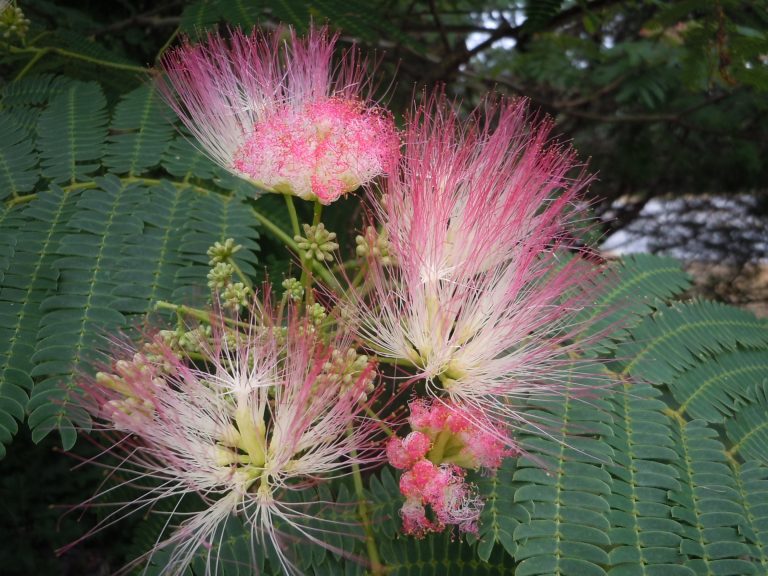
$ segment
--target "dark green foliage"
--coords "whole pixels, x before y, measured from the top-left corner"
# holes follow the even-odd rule
[[[107,115],[106,110],[106,99],[97,83],[77,83],[71,85],[61,94],[52,99],[40,118],[37,127],[38,140],[37,145],[40,152],[43,176],[57,183],[73,183],[84,180],[98,169],[106,136]]]
[[[169,110],[151,85],[145,85],[125,95],[115,110],[111,125],[111,132],[104,162],[107,167],[119,174],[126,173],[131,176],[141,174],[158,164],[170,141],[174,131]]]
[[[146,86],[127,95],[115,109],[108,139],[106,100],[97,83],[63,82],[47,76],[28,79],[4,91],[2,106],[28,120],[36,119],[37,146],[2,112],[11,136],[6,142],[5,155],[13,155],[14,171],[6,172],[6,180],[20,183],[7,187],[11,203],[3,213],[0,306],[4,338],[0,350],[0,442],[9,443],[26,411],[33,439],[38,441],[54,429],[60,432],[65,449],[73,447],[77,428],[90,426],[87,414],[73,404],[79,388],[76,381],[100,361],[99,352],[109,347],[108,339],[138,321],[129,315],[147,313],[158,300],[177,298],[199,301],[206,299],[207,246],[231,236],[246,247],[238,253],[239,265],[248,273],[254,272],[257,233],[247,204],[239,197],[222,196],[211,183],[209,189],[184,181],[142,177],[159,165],[174,133],[156,93]],[[16,199],[39,189],[27,203]],[[126,177],[114,175],[93,176],[108,169]],[[212,177],[211,169],[195,175]]]
[[[19,195],[31,191],[37,181],[38,176],[34,168],[37,163],[37,158],[30,140],[25,132],[8,112],[1,112],[0,117],[0,131],[4,136],[0,146],[0,201],[10,194]]]

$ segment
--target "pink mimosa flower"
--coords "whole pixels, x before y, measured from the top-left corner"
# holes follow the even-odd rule
[[[306,38],[301,39],[290,29],[290,42],[282,41],[285,30],[280,28],[270,34],[233,30],[228,40],[211,33],[204,44],[193,45],[188,41],[165,55],[161,64],[167,79],[159,82],[161,92],[208,155],[219,165],[267,190],[295,195],[327,204],[390,169],[397,156],[399,140],[391,117],[368,100],[365,92],[371,88],[365,77],[366,61],[361,61],[353,49],[346,52],[337,66],[331,64],[337,36],[329,37],[327,29],[311,29]]]
[[[476,532],[478,519],[484,503],[474,495],[471,488],[464,481],[464,472],[459,466],[447,465],[437,466],[429,460],[420,460],[414,464],[412,468],[403,474],[400,480],[400,491],[407,499],[401,510],[404,532],[422,538],[426,533],[442,531],[446,526],[456,526],[463,532]],[[426,506],[431,507],[435,520],[429,521],[426,514]]]
[[[404,533],[421,537],[429,532],[440,532],[448,526],[457,526],[460,531],[476,532],[479,515],[483,505],[482,499],[475,495],[472,487],[464,481],[465,468],[482,468],[493,473],[507,456],[516,455],[518,451],[509,449],[510,440],[499,440],[504,434],[491,423],[478,424],[483,415],[469,413],[468,409],[437,401],[431,403],[418,398],[409,404],[411,412],[408,420],[413,430],[403,439],[394,436],[388,441],[387,454],[390,465],[407,471],[401,476],[400,489],[406,500],[400,510]],[[426,507],[431,507],[435,521],[428,520]]]
[[[590,179],[581,172],[574,174],[575,154],[568,148],[548,143],[550,122],[528,123],[525,101],[491,103],[464,123],[441,96],[425,101],[411,119],[405,135],[405,149],[398,172],[385,182],[385,198],[376,203],[377,217],[389,241],[397,266],[385,266],[375,258],[370,259],[370,291],[353,302],[349,316],[360,337],[379,355],[407,361],[416,368],[416,376],[427,380],[429,393],[469,414],[479,424],[490,423],[486,430],[515,447],[505,432],[509,425],[524,418],[516,409],[518,399],[539,393],[548,394],[561,390],[572,368],[568,355],[579,350],[574,340],[587,326],[574,320],[595,298],[596,267],[581,253],[567,255],[574,246],[570,230],[582,214],[579,195]]]
[[[352,464],[370,466],[385,458],[383,447],[377,438],[378,424],[365,416],[364,398],[370,397],[371,365],[351,379],[327,368],[334,349],[347,349],[349,343],[342,336],[325,345],[309,324],[293,317],[286,328],[280,328],[263,306],[256,309],[248,333],[234,332],[217,314],[212,315],[213,344],[204,347],[194,362],[178,355],[158,339],[150,347],[151,353],[136,353],[131,360],[117,362],[111,373],[102,373],[86,387],[85,407],[101,422],[108,437],[119,437],[110,450],[120,456],[114,475],[147,493],[107,517],[105,523],[164,499],[198,495],[206,504],[197,512],[180,515],[181,522],[145,556],[151,558],[156,550],[167,548],[171,552],[163,574],[182,574],[196,553],[208,554],[208,567],[213,572],[219,561],[215,551],[228,520],[237,515],[250,530],[254,550],[271,543],[286,573],[297,573],[288,544],[297,536],[326,547],[323,532],[339,533],[340,523],[312,516],[315,508],[327,508],[329,503],[291,496],[318,483],[350,473]]]

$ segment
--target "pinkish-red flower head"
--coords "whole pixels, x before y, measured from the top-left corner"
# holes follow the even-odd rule
[[[391,465],[399,469],[408,469],[418,461],[426,456],[431,446],[432,442],[429,436],[419,431],[413,431],[402,439],[396,436],[391,437],[387,445],[387,456]]]
[[[400,481],[400,490],[406,500],[401,510],[404,532],[420,538],[429,532],[439,532],[447,526],[457,526],[460,531],[474,533],[477,529],[477,523],[483,504],[474,494],[471,487],[464,482],[464,471],[457,466],[447,465],[438,466],[427,460],[420,460],[414,464],[412,468],[403,474]],[[426,511],[427,507],[431,508],[435,520],[431,521],[427,518]]]
[[[415,434],[420,434],[430,440],[432,449],[424,455],[436,464],[449,463],[472,469],[484,468],[493,472],[500,467],[504,458],[517,455],[518,450],[510,448],[516,444],[499,425],[487,421],[483,413],[473,408],[448,401],[430,401],[418,399],[409,404],[410,412],[408,420],[413,430],[406,439]],[[398,466],[388,452],[390,462],[394,467],[405,468],[409,466]],[[397,462],[404,461],[398,458]]]
[[[168,78],[159,84],[162,93],[207,154],[221,166],[267,190],[295,195],[305,199],[317,199],[327,204],[391,169],[398,155],[399,139],[391,117],[366,98],[370,84],[364,76],[365,62],[360,62],[354,50],[346,51],[337,67],[332,62],[337,36],[329,36],[326,28],[310,30],[306,38],[298,38],[291,29],[289,42],[285,42],[283,28],[270,33],[232,31],[229,40],[212,33],[203,44],[193,45],[188,41],[165,56],[161,65]]]

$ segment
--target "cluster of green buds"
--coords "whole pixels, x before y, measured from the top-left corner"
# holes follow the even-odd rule
[[[296,302],[300,302],[304,297],[305,290],[300,280],[292,277],[286,279],[281,283],[285,291],[285,296]]]
[[[334,260],[332,253],[340,246],[335,241],[337,236],[336,233],[326,230],[323,223],[320,223],[315,226],[311,226],[307,224],[303,224],[304,236],[296,235],[294,239],[301,254],[306,260],[310,260],[314,259],[321,262]]]
[[[212,329],[210,325],[206,324],[202,324],[189,330],[179,327],[175,330],[162,330],[159,334],[164,343],[173,350],[188,353],[196,353],[209,346],[212,336]]]
[[[355,239],[356,241],[356,253],[358,257],[365,258],[370,256],[379,260],[385,266],[393,265],[395,262],[394,255],[391,251],[391,247],[386,230],[379,234],[374,227],[368,226],[365,230],[363,235],[357,235]]]
[[[332,353],[329,359],[323,366],[323,370],[317,380],[317,385],[321,386],[340,382],[342,390],[346,390],[356,385],[363,374],[368,369],[370,362],[368,356],[359,354],[355,348],[349,348],[346,352],[336,349]],[[374,391],[375,370],[369,370],[365,377],[365,382],[362,387],[363,391],[360,399],[361,403],[367,400],[367,395]]]
[[[242,249],[242,245],[236,244],[233,238],[227,238],[223,243],[216,241],[207,251],[207,255],[209,258],[209,265],[214,266],[219,263],[229,262],[236,252]]]
[[[307,307],[307,317],[313,325],[318,326],[324,321],[327,316],[327,312],[324,306],[318,303],[315,303]]]
[[[29,28],[30,20],[25,17],[21,9],[12,2],[0,0],[0,36],[7,40],[14,36],[24,40]]]
[[[223,243],[215,242],[207,251],[211,268],[207,276],[209,288],[218,293],[221,301],[224,306],[236,311],[247,305],[252,293],[251,288],[242,282],[234,282],[233,277],[238,269],[233,260],[233,255],[241,249],[242,245],[236,244],[233,238],[228,238]]]

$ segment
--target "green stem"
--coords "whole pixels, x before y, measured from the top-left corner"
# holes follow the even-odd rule
[[[320,223],[323,209],[323,205],[319,201],[315,201],[314,205],[313,214],[313,221],[312,226],[316,226]]]
[[[371,566],[371,576],[384,576],[386,572],[381,562],[371,526],[369,517],[367,500],[365,496],[359,464],[355,463],[351,465],[354,485],[358,501],[358,510],[364,529],[366,546]],[[352,459],[357,456],[356,451],[352,451]]]
[[[288,194],[284,194],[285,199],[294,234],[294,236],[300,236],[301,234],[298,218],[295,206],[292,195]]]
[[[37,197],[36,192],[31,194],[23,195],[16,195],[9,199],[8,199],[7,203],[8,207],[12,207],[21,204],[29,202],[33,200]]]
[[[394,431],[380,420],[379,416],[368,406],[366,406],[365,409],[366,414],[373,420],[375,421],[378,427],[390,437],[395,435]]]
[[[365,277],[368,267],[367,262],[363,262],[360,267],[358,271],[352,281],[351,285],[353,289],[357,289],[361,282]]]
[[[306,305],[309,307],[313,305],[314,301],[314,296],[312,288],[314,281],[312,271],[312,266],[314,263],[314,259],[307,259],[302,256],[302,271],[301,282],[305,290]],[[323,206],[319,201],[315,201],[314,205],[312,226],[317,227],[321,220]]]
[[[181,27],[179,25],[174,31],[160,49],[157,54],[155,58],[155,62],[159,62],[165,52],[181,31]]]
[[[252,211],[255,218],[269,231],[279,240],[285,244],[290,249],[295,252],[298,252],[298,248],[295,241],[288,234],[275,224],[266,216],[260,213],[259,211],[252,207]]]
[[[419,367],[409,360],[401,358],[394,358],[379,356],[375,356],[374,359],[377,363],[386,364],[412,369],[419,369]],[[368,347],[375,349],[370,343],[366,343]]]
[[[14,78],[14,82],[19,80],[23,78],[40,59],[45,55],[45,51],[41,51],[35,54],[18,74]]]
[[[104,60],[96,58],[68,50],[56,47],[46,47],[42,48],[32,47],[19,48],[14,46],[9,46],[10,52],[14,54],[33,54],[32,63],[33,64],[40,60],[43,56],[49,53],[54,53],[63,56],[106,67],[143,74],[148,74],[150,70],[143,67]],[[31,67],[28,63],[22,71],[25,75]]]
[[[178,305],[164,301],[159,301],[155,303],[155,309],[160,310],[164,309],[173,311],[177,313],[197,319],[203,322],[210,323],[211,317],[211,312],[204,310],[183,305]],[[251,325],[245,322],[238,321],[230,318],[224,318],[225,322],[228,324],[246,329],[252,329]]]
[[[253,287],[251,280],[246,276],[242,270],[237,264],[232,257],[228,258],[228,262],[232,267],[234,271],[246,287],[252,289]]]
[[[256,219],[279,240],[285,244],[289,249],[298,255],[299,251],[295,241],[287,233],[265,216],[252,207],[252,211]],[[324,267],[321,264],[313,262],[313,266],[317,274],[330,286],[338,286],[338,282],[332,274]]]

